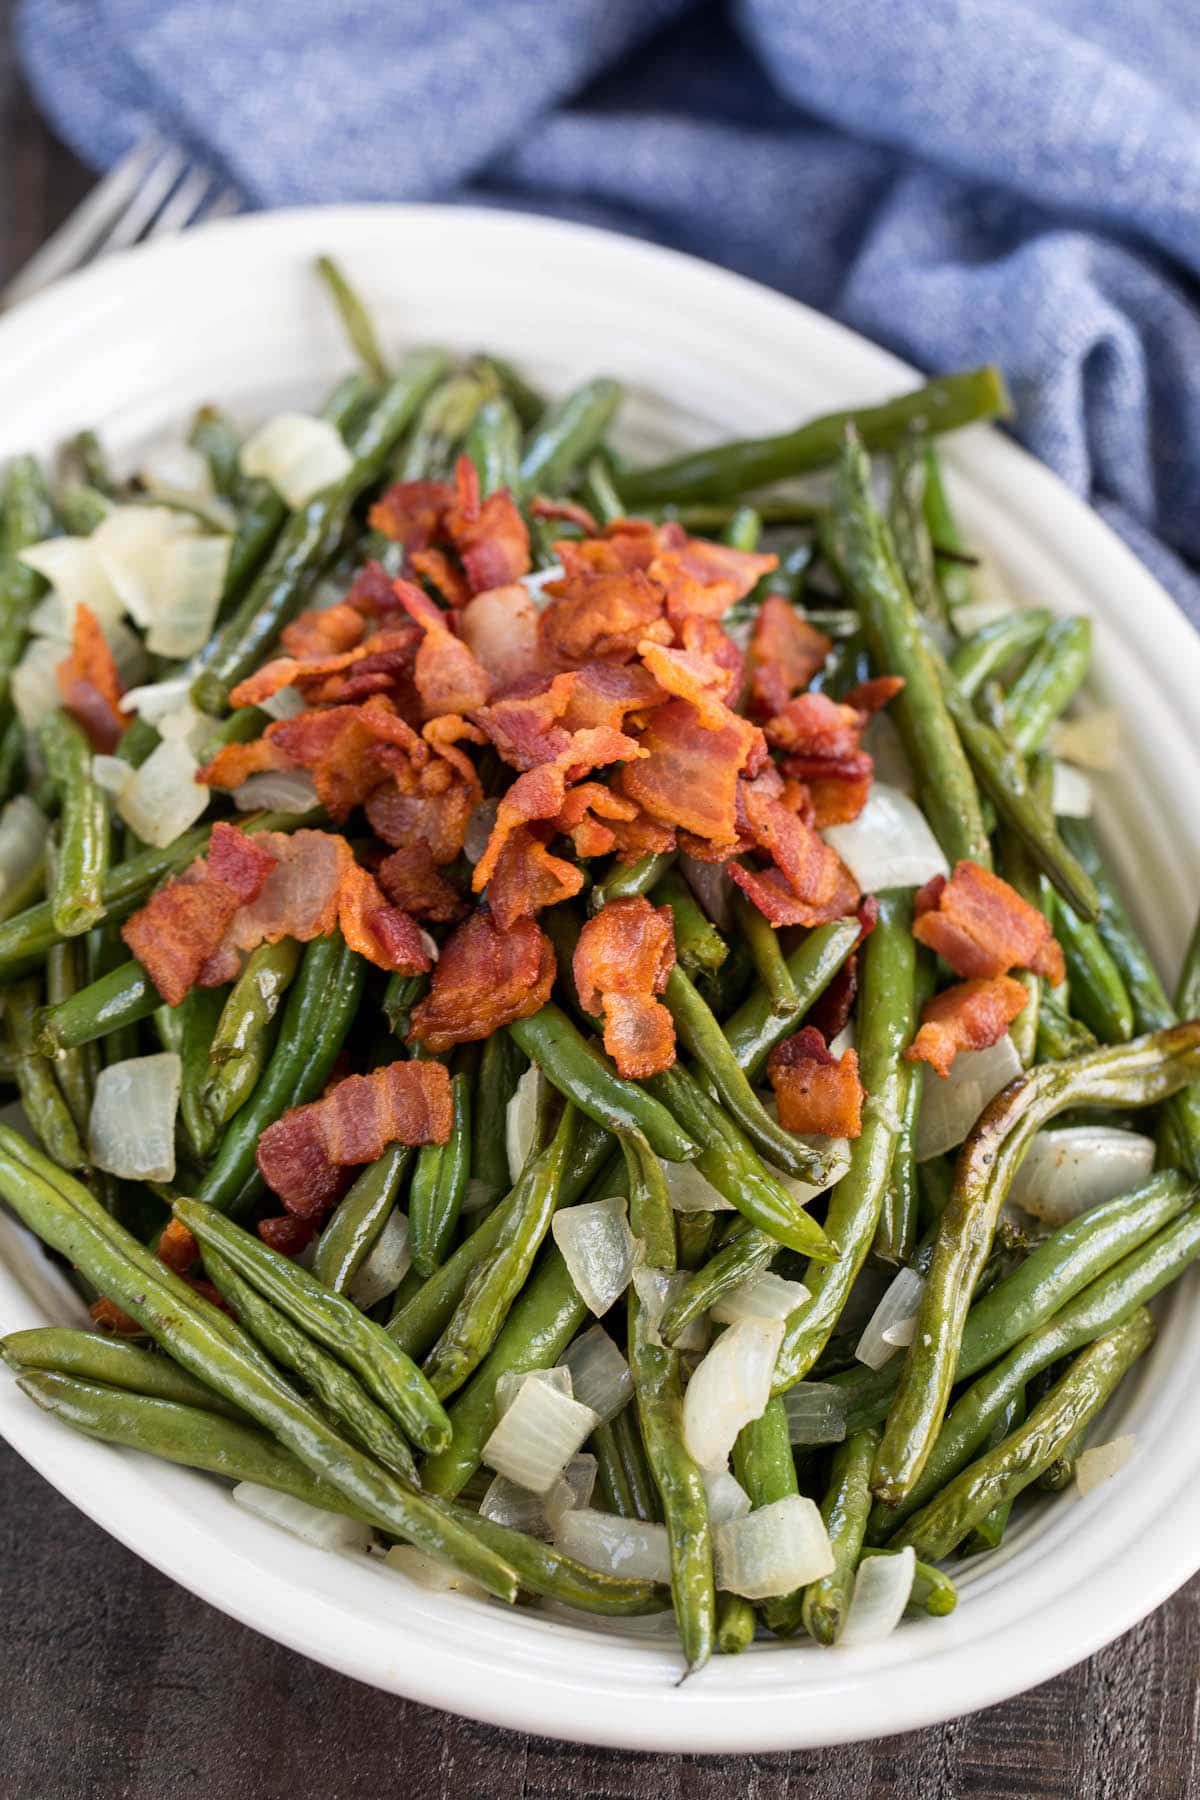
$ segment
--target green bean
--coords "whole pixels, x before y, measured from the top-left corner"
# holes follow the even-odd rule
[[[473,1109],[470,1172],[470,1190],[480,1204],[491,1205],[510,1188],[505,1123],[508,1104],[515,1090],[524,1059],[507,1033],[497,1030],[483,1044]]]
[[[95,1076],[99,1069],[98,1052],[84,1048],[72,1048],[56,1056],[53,1073],[78,1132],[86,1135],[90,1116]],[[52,1010],[55,1006],[67,1003],[81,987],[86,960],[85,946],[80,940],[69,940],[51,947],[46,964],[46,995],[48,1009],[39,1009],[32,1022],[31,1048],[40,1053],[38,1025],[42,1010]]]
[[[916,432],[932,434],[953,430],[980,419],[1008,415],[1009,398],[1000,371],[990,366],[934,380],[924,387],[875,407],[824,415],[779,436],[721,444],[649,469],[635,470],[621,483],[627,504],[638,509],[666,502],[680,505],[698,501],[721,500],[837,462],[849,426],[854,428],[869,451],[890,450]]]
[[[774,1012],[771,997],[759,987],[721,1027],[735,1059],[750,1081],[757,1081],[762,1076],[771,1048],[797,1029],[805,1015],[849,958],[862,937],[860,920],[853,916],[815,928],[787,958],[787,966],[798,996],[796,1009],[786,1016]]]
[[[445,1260],[457,1223],[470,1176],[472,1132],[471,1120],[475,1057],[470,1059],[451,1076],[452,1120],[450,1140],[438,1148],[435,1179],[428,1185],[417,1186],[427,1146],[418,1152],[409,1202],[410,1241],[414,1267],[421,1276],[429,1276]]]
[[[784,1405],[780,1397],[773,1397],[760,1417],[742,1428],[735,1442],[733,1454],[733,1467],[736,1477],[748,1495],[755,1510],[796,1495],[799,1491]],[[802,1589],[786,1595],[772,1597],[761,1604],[764,1623],[776,1636],[790,1636],[800,1628]]]
[[[626,515],[626,508],[617,489],[608,460],[602,453],[590,458],[586,467],[582,492],[583,501],[601,525],[607,525]]]
[[[224,1003],[209,1046],[199,1090],[202,1107],[216,1128],[224,1127],[251,1095],[269,1058],[276,1037],[276,1017],[299,964],[301,947],[294,939],[285,938],[274,944],[261,944],[252,953]]]
[[[407,1440],[389,1416],[342,1365],[295,1326],[285,1313],[273,1306],[222,1256],[209,1245],[204,1252],[204,1269],[234,1311],[240,1325],[279,1365],[296,1373],[329,1414],[370,1454],[391,1472],[416,1485],[418,1479],[415,1460]]]
[[[1091,657],[1091,623],[1086,617],[1060,618],[1052,624],[1043,641],[1008,692],[1006,704],[1017,749],[1026,756],[1040,747],[1052,723],[1061,715],[1082,684],[1089,669]]]
[[[91,928],[105,913],[102,891],[108,864],[109,830],[105,798],[93,779],[91,746],[76,721],[60,709],[44,719],[39,734],[50,777],[61,799],[61,838],[57,875],[51,900],[54,930],[63,937],[73,937]]]
[[[961,693],[972,699],[985,682],[996,676],[1010,661],[1039,644],[1053,626],[1053,615],[1043,608],[1024,608],[991,621],[980,628],[957,646],[950,658],[950,669]]]
[[[227,1417],[242,1419],[244,1415],[201,1381],[193,1378],[166,1356],[107,1333],[59,1327],[43,1327],[14,1332],[0,1340],[0,1356],[20,1373],[37,1371],[53,1373],[124,1389],[141,1395],[184,1404]]]
[[[181,1070],[180,1115],[192,1147],[202,1162],[207,1162],[217,1142],[221,1124],[207,1108],[205,1090],[210,1071],[209,1050],[221,1015],[224,999],[223,989],[197,988],[190,990],[177,1010],[182,1030],[180,1046]]]
[[[629,1365],[633,1374],[637,1412],[649,1465],[662,1502],[669,1543],[672,1596],[677,1625],[689,1673],[701,1668],[712,1653],[715,1630],[715,1595],[707,1500],[701,1472],[685,1448],[682,1430],[682,1394],[678,1353],[652,1341],[647,1316],[635,1291],[627,1295]]]
[[[1082,921],[1072,907],[1056,894],[1054,898],[1052,916],[1056,937],[1062,948],[1066,965],[1072,1011],[1100,1043],[1110,1044],[1128,1041],[1134,1030],[1133,1008],[1119,969],[1095,926]]]
[[[130,1026],[152,1015],[161,1003],[154,985],[139,962],[129,961],[57,1002],[39,1010],[35,1027],[36,1046],[43,1055],[53,1056],[85,1046],[119,1028]],[[51,944],[48,955],[65,946]]]
[[[34,1019],[40,994],[35,977],[11,985],[3,997],[6,1041],[13,1060],[18,1091],[24,1112],[54,1162],[66,1170],[84,1167],[87,1160],[77,1127],[49,1063],[35,1051],[33,1036]]]
[[[675,1217],[677,1267],[689,1272],[697,1271],[710,1255],[715,1234],[716,1212],[676,1212]]]
[[[1097,1048],[1097,1040],[1082,1023],[1074,1019],[1046,993],[1040,996],[1037,1024],[1036,1060],[1040,1062],[1064,1060]]]
[[[648,894],[658,884],[675,862],[676,852],[656,854],[648,854],[630,863],[616,863],[608,875],[593,887],[590,897],[590,909],[595,913],[612,900]]]
[[[926,524],[934,550],[935,572],[946,606],[951,615],[961,606],[969,603],[973,596],[971,566],[974,560],[969,554],[946,490],[940,457],[934,444],[927,444],[925,448],[926,475],[923,502]]]
[[[851,1142],[849,1168],[833,1188],[825,1222],[826,1233],[839,1252],[839,1260],[830,1264],[810,1263],[803,1279],[810,1295],[788,1318],[776,1368],[774,1390],[780,1393],[803,1377],[824,1349],[875,1236],[898,1135],[902,1053],[912,1038],[915,948],[911,934],[912,896],[908,890],[888,890],[880,896],[880,919],[863,946],[859,1057],[861,1078],[868,1097],[860,1136]]]
[[[722,1592],[717,1595],[715,1632],[716,1648],[721,1654],[739,1654],[753,1642],[756,1628],[756,1614],[751,1602],[729,1592]]]
[[[617,1076],[608,1058],[576,1029],[561,1010],[551,1002],[531,1017],[515,1022],[507,1028],[515,1042],[561,1093],[594,1121],[612,1131],[635,1129],[644,1132],[656,1154],[674,1162],[694,1159],[698,1148],[662,1105],[640,1087]]]
[[[663,1517],[662,1503],[649,1466],[639,1424],[636,1403],[630,1401],[613,1422],[616,1447],[633,1509],[632,1516],[646,1522],[661,1522]]]
[[[238,606],[200,655],[200,671],[193,686],[193,698],[201,710],[217,713],[226,709],[230,690],[256,667],[280,631],[302,606],[314,576],[339,540],[356,500],[381,476],[394,445],[445,366],[441,352],[414,352],[404,363],[352,440],[353,466],[342,479],[314,497],[287,521],[269,558]]]
[[[1175,1002],[1179,1015],[1185,1018],[1200,1016],[1200,921],[1198,921],[1188,945],[1181,970]]]
[[[1039,1475],[1107,1401],[1125,1373],[1148,1347],[1154,1335],[1153,1321],[1143,1308],[1082,1351],[1068,1371],[1032,1410],[1024,1426],[965,1470],[901,1528],[889,1547],[912,1546],[924,1560],[934,1561],[946,1555],[997,1506],[1014,1498]]]
[[[589,458],[604,437],[622,396],[618,383],[603,377],[590,381],[549,406],[530,431],[523,452],[520,470],[521,492],[528,496],[540,491],[553,495],[563,492],[574,471]]]
[[[504,488],[515,494],[519,485],[521,424],[511,400],[505,394],[498,394],[485,401],[476,413],[466,436],[465,451],[474,464],[483,498]]]
[[[215,1209],[237,1216],[249,1209],[265,1189],[254,1160],[260,1135],[288,1109],[318,1098],[357,1013],[365,972],[363,960],[346,946],[339,932],[307,945],[298,976],[288,994],[274,1051],[250,1099],[243,1105],[226,1128],[214,1160],[197,1191],[197,1198]]]
[[[783,954],[778,934],[758,908],[739,891],[733,898],[734,916],[739,930],[749,949],[757,977],[771,1003],[771,1010],[776,1016],[791,1017],[799,1006],[799,997],[795,983]]]
[[[336,1293],[346,1293],[392,1211],[402,1182],[416,1155],[411,1147],[396,1143],[389,1145],[375,1162],[365,1167],[320,1232],[312,1265],[313,1276]]]
[[[836,1643],[843,1627],[852,1596],[870,1508],[870,1474],[879,1432],[867,1427],[849,1435],[833,1452],[829,1482],[820,1507],[836,1565],[830,1573],[809,1583],[803,1599],[803,1620],[811,1638],[827,1647]]]
[[[1064,1062],[1042,1065],[1009,1084],[984,1111],[960,1153],[953,1196],[940,1222],[912,1343],[906,1357],[876,1464],[875,1491],[893,1505],[911,1489],[928,1455],[945,1410],[972,1293],[990,1251],[996,1221],[1014,1175],[1036,1131],[1057,1114],[1076,1104],[1142,1107],[1165,1099],[1200,1073],[1200,1022],[1171,1028]]]
[[[407,1037],[411,1012],[427,990],[429,983],[429,975],[421,973],[409,976],[393,973],[389,978],[384,994],[382,1005],[390,1033],[403,1041]]]
[[[700,907],[683,877],[672,867],[654,887],[652,897],[655,905],[669,905],[672,915],[677,960],[692,978],[714,973],[724,963],[729,953],[728,945]]]
[[[506,359],[491,353],[487,359],[499,378],[503,393],[507,396],[515,410],[522,427],[528,429],[540,420],[546,409],[545,397],[530,384],[516,367]]]
[[[676,1257],[675,1228],[670,1196],[660,1163],[642,1132],[630,1130],[619,1133],[628,1176],[629,1222],[633,1235],[643,1243],[646,1264],[653,1268],[674,1269]]]
[[[913,600],[919,611],[945,629],[951,626],[949,612],[936,576],[933,548],[924,513],[923,497],[927,471],[924,457],[917,441],[907,440],[898,445],[893,457],[893,475],[889,498],[888,523],[899,566]]]
[[[955,1584],[948,1574],[934,1566],[918,1559],[915,1565],[914,1578],[907,1611],[922,1611],[931,1616],[947,1616],[956,1609],[958,1598]],[[861,1552],[861,1561],[876,1557],[893,1555],[898,1552],[878,1547],[864,1547]]]
[[[316,268],[334,303],[349,342],[371,379],[381,385],[389,379],[389,371],[381,350],[371,317],[360,296],[346,278],[339,265],[330,257],[322,256],[317,259]]]
[[[780,1246],[775,1238],[751,1226],[728,1238],[714,1256],[693,1274],[665,1310],[660,1323],[660,1333],[669,1343],[675,1343],[693,1320],[701,1314],[708,1311],[727,1293],[766,1269],[778,1253]]]
[[[456,447],[461,444],[484,402],[496,395],[496,374],[485,366],[481,369],[459,371],[451,374],[430,392],[419,412],[411,436],[401,452],[395,473],[400,482],[449,474]]]
[[[623,1465],[615,1434],[615,1421],[599,1423],[591,1435],[590,1447],[597,1460],[597,1486],[606,1511],[625,1519],[637,1518],[632,1491]]]
[[[63,483],[56,495],[56,511],[66,533],[73,537],[89,537],[112,510],[112,503],[101,491],[84,483]]]
[[[900,1072],[899,1101],[899,1128],[887,1185],[883,1197],[879,1222],[872,1247],[873,1254],[888,1264],[902,1265],[908,1262],[914,1251],[918,1234],[919,1199],[914,1148],[914,1136],[924,1082],[923,1066],[917,1063],[906,1063]],[[914,1016],[919,1018],[919,1003],[914,1009]]]
[[[240,457],[240,442],[231,420],[218,407],[207,405],[199,408],[194,416],[187,443],[205,457],[215,491],[223,498],[233,501],[239,497],[241,486]]]
[[[324,1476],[352,1503],[364,1507],[389,1529],[436,1557],[453,1562],[502,1599],[514,1600],[517,1588],[516,1572],[459,1522],[448,1518],[338,1435],[312,1405],[301,1399],[234,1322],[192,1290],[111,1219],[78,1182],[58,1170],[12,1132],[0,1126],[0,1190],[26,1224],[128,1312],[185,1368],[273,1432],[313,1474]],[[28,1381],[52,1382],[56,1377],[30,1377]],[[121,1407],[133,1406],[131,1396],[123,1395]],[[146,1401],[144,1407],[161,1407],[169,1403]]]
[[[0,708],[7,712],[10,700],[12,670],[19,660],[26,641],[30,614],[47,586],[42,577],[19,559],[17,553],[49,537],[54,529],[53,509],[40,466],[32,457],[21,456],[9,463],[4,480],[2,513],[4,553],[0,565]]]
[[[13,715],[0,729],[0,804],[5,803],[22,789],[26,777],[24,729],[19,718]],[[3,575],[0,571],[0,587],[2,587]]]
[[[1014,1500],[1010,1498],[998,1503],[977,1525],[963,1544],[963,1555],[980,1554],[998,1548],[1004,1539]],[[1026,1416],[1026,1394],[1021,1390],[1006,1405],[992,1431],[987,1446],[989,1450],[995,1448],[1023,1424]]]
[[[420,1371],[387,1333],[364,1316],[345,1296],[333,1292],[295,1263],[202,1202],[178,1196],[173,1211],[193,1232],[206,1255],[213,1248],[246,1280],[311,1338],[331,1350],[354,1371],[373,1398],[422,1449],[437,1452],[449,1441],[449,1420]]]
[[[904,678],[905,685],[890,709],[900,731],[929,824],[951,864],[966,859],[990,869],[991,855],[974,777],[939,677],[937,662],[897,566],[871,492],[869,462],[856,439],[843,448],[835,484],[835,508],[849,584],[858,604],[871,653],[877,666]]]
[[[1045,1468],[1037,1479],[1037,1486],[1044,1491],[1055,1493],[1064,1491],[1075,1478],[1075,1464],[1086,1445],[1088,1427],[1084,1426],[1063,1449],[1055,1460]],[[984,1539],[979,1548],[995,1548],[985,1528],[994,1515],[989,1515],[987,1521],[973,1532],[967,1542],[966,1550],[969,1554],[979,1540]]]

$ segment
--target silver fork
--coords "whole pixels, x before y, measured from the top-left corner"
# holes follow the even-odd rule
[[[98,184],[0,293],[0,309],[11,307],[57,279],[121,248],[176,233],[189,224],[239,211],[242,197],[174,144],[153,132],[144,136]]]

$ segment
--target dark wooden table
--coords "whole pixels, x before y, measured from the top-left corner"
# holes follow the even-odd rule
[[[588,1749],[480,1726],[364,1688],[266,1640],[201,1603],[108,1538],[0,1445],[0,1797],[8,1800],[332,1800],[400,1791],[409,1799],[485,1800],[511,1795],[554,1800],[882,1800],[885,1795],[914,1800],[1173,1800],[1200,1794],[1196,1677],[1200,1654],[1200,1577],[1143,1624],[1086,1664],[1014,1701],[932,1731],[829,1750],[733,1759],[663,1757]],[[17,77],[7,34],[8,0],[0,0],[0,284],[79,200],[90,177],[45,130]]]

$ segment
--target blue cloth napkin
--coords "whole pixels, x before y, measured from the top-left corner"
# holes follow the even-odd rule
[[[218,165],[255,206],[343,200],[457,198],[520,206],[610,225],[726,263],[833,314],[931,371],[994,359],[1007,370],[1018,404],[1018,431],[1030,448],[1100,507],[1200,625],[1200,73],[1195,0],[1039,0],[747,0],[721,7],[690,0],[103,0],[24,0],[17,25],[27,72],[56,129],[96,167],[113,163],[151,123]]]

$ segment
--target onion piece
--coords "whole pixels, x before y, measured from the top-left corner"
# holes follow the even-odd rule
[[[131,689],[122,696],[121,707],[124,712],[133,712],[150,724],[157,727],[161,721],[188,703],[191,681],[190,676],[180,675]]]
[[[562,566],[556,563],[542,569],[533,571],[519,578],[521,582],[540,611],[548,604],[551,597],[543,591],[547,584],[562,578],[564,572]]]
[[[45,815],[29,796],[21,794],[9,801],[0,813],[0,912],[4,911],[4,903],[19,897],[42,862],[50,825]]]
[[[413,1546],[404,1544],[390,1547],[383,1559],[387,1567],[407,1577],[417,1585],[431,1592],[459,1592],[482,1598],[487,1598],[485,1589],[449,1564],[426,1554]]]
[[[353,457],[336,427],[329,421],[298,412],[282,412],[265,423],[242,444],[238,462],[243,473],[252,478],[266,478],[291,510],[298,510],[317,494],[341,480],[353,466]]]
[[[954,609],[954,627],[959,638],[971,636],[985,627],[1011,615],[1017,608],[1011,596],[1005,591],[995,591],[963,604]]]
[[[517,1181],[533,1149],[545,1085],[544,1078],[536,1064],[532,1064],[521,1076],[507,1105],[505,1117],[506,1149],[511,1182]]]
[[[58,664],[69,654],[69,647],[64,640],[33,637],[13,670],[11,680],[11,693],[14,706],[26,733],[35,733],[41,722],[59,708],[62,697],[57,676]]]
[[[881,1369],[901,1348],[911,1343],[914,1334],[917,1314],[925,1286],[924,1278],[911,1268],[901,1268],[888,1287],[863,1331],[855,1348],[854,1357],[874,1370]]]
[[[878,781],[872,783],[865,807],[852,823],[828,827],[821,835],[846,864],[864,894],[892,887],[920,887],[936,875],[949,875],[948,862],[921,810],[907,794]]]
[[[662,1347],[663,1341],[659,1333],[659,1324],[668,1308],[690,1279],[687,1271],[665,1271],[641,1265],[633,1271],[632,1283],[646,1315],[647,1334],[651,1342]],[[708,1341],[708,1316],[700,1313],[674,1342],[675,1349],[694,1352],[703,1351]]]
[[[682,1436],[688,1452],[702,1469],[723,1469],[741,1427],[761,1416],[769,1401],[772,1378],[784,1330],[783,1319],[745,1318],[722,1333],[694,1372],[685,1392],[682,1415]]]
[[[1053,764],[1052,808],[1055,815],[1060,817],[1081,818],[1090,818],[1093,808],[1093,791],[1091,782],[1088,776],[1070,764],[1056,760]]]
[[[589,1453],[582,1453],[573,1457],[568,1463],[562,1477],[546,1497],[545,1508],[551,1527],[556,1531],[565,1513],[590,1507],[598,1475],[598,1459]]]
[[[957,1147],[968,1135],[986,1105],[1023,1069],[1011,1037],[1007,1034],[994,1045],[979,1051],[960,1051],[954,1058],[948,1077],[923,1080],[915,1137],[915,1156],[918,1163]]]
[[[571,1206],[555,1213],[551,1221],[552,1234],[575,1287],[591,1312],[598,1317],[606,1313],[629,1285],[638,1246],[627,1221],[627,1200],[617,1195],[604,1200]]]
[[[750,1512],[752,1503],[749,1495],[728,1469],[701,1471],[706,1494],[710,1527],[714,1527],[743,1517]]]
[[[1083,768],[1103,772],[1115,768],[1121,749],[1121,727],[1119,715],[1115,709],[1097,709],[1078,717],[1060,719],[1050,726],[1047,743],[1054,755]]]
[[[210,535],[179,536],[162,545],[157,554],[146,646],[151,653],[172,658],[188,657],[201,648],[210,636],[225,583],[232,541],[229,537]]]
[[[130,1179],[172,1181],[175,1171],[175,1122],[181,1086],[181,1058],[171,1051],[119,1061],[100,1071],[96,1080],[89,1124],[89,1143],[92,1163],[112,1174]]]
[[[173,494],[189,493],[199,498],[211,498],[216,492],[208,459],[191,445],[177,440],[161,444],[146,454],[137,473],[142,486],[149,492],[156,493],[164,489]]]
[[[547,1494],[599,1421],[592,1411],[545,1382],[526,1380],[490,1435],[481,1458],[489,1467],[537,1493]]]
[[[729,1211],[735,1210],[733,1206],[708,1180],[694,1164],[671,1162],[659,1159],[666,1182],[673,1210],[683,1213]]]
[[[734,913],[733,906],[735,886],[723,863],[709,863],[684,854],[679,857],[679,867],[700,906],[717,929],[727,936],[734,928]]]
[[[567,1398],[573,1397],[573,1387],[570,1369],[558,1364],[554,1368],[507,1372],[497,1379],[494,1396],[494,1408],[497,1421],[507,1412],[515,1401],[523,1385],[528,1382],[541,1383]]]
[[[1139,1133],[1114,1127],[1086,1125],[1044,1130],[1035,1134],[1011,1185],[1009,1199],[1025,1212],[1056,1227],[1106,1201],[1128,1191],[1148,1176],[1154,1166],[1155,1141]]]
[[[809,1290],[800,1283],[786,1279],[767,1270],[743,1282],[723,1295],[711,1310],[711,1318],[716,1322],[735,1323],[745,1318],[786,1319],[809,1295]]]
[[[513,1482],[503,1475],[496,1475],[479,1504],[479,1516],[520,1531],[545,1542],[550,1542],[554,1532],[548,1516],[546,1499]]]
[[[296,815],[306,813],[317,805],[318,797],[313,779],[307,770],[262,771],[251,775],[230,793],[236,809],[242,813],[263,809]]]
[[[18,551],[16,558],[43,576],[63,605],[64,630],[77,604],[86,604],[103,625],[118,617],[124,609],[122,601],[97,554],[94,537],[61,537],[47,540]]]
[[[158,848],[165,848],[200,817],[209,803],[210,791],[196,780],[199,765],[187,745],[177,740],[162,739],[117,798],[117,811],[144,842]]]
[[[272,695],[266,697],[260,703],[260,709],[272,719],[277,721],[297,716],[306,710],[306,703],[299,689],[291,683],[280,688]]]
[[[602,1326],[597,1324],[575,1339],[558,1361],[570,1373],[573,1397],[593,1411],[601,1421],[607,1423],[617,1416],[633,1396],[633,1380],[627,1360]]]
[[[1082,1451],[1076,1461],[1075,1470],[1076,1484],[1081,1497],[1112,1478],[1133,1458],[1137,1448],[1137,1434],[1129,1433]]]
[[[916,1568],[915,1550],[910,1545],[893,1554],[869,1557],[860,1563],[856,1575],[853,1593],[838,1641],[839,1647],[860,1648],[882,1642],[895,1630],[910,1599]]]
[[[670,1555],[666,1525],[625,1519],[590,1508],[567,1512],[561,1519],[556,1535],[557,1548],[593,1570],[632,1579],[644,1579],[666,1583],[670,1581]]]
[[[828,1174],[823,1184],[814,1183],[773,1168],[781,1183],[799,1204],[804,1205],[833,1188],[849,1169],[851,1160],[850,1140],[810,1136],[799,1140],[810,1144],[825,1157]],[[830,1050],[836,1057],[842,1053],[831,1044]]]
[[[164,507],[151,505],[122,505],[114,507],[87,540],[112,588],[119,597],[122,610],[127,611],[139,627],[146,629],[155,617],[155,588],[161,577],[161,555],[166,544],[197,534],[196,521]]]
[[[345,1553],[366,1552],[372,1540],[371,1526],[252,1482],[239,1482],[232,1490],[231,1499],[243,1509],[293,1534],[316,1548]]]
[[[789,1442],[794,1445],[812,1445],[842,1442],[847,1434],[846,1402],[843,1390],[831,1383],[801,1381],[786,1391],[782,1396],[788,1423]]]
[[[794,1494],[760,1508],[739,1519],[717,1526],[713,1532],[717,1587],[754,1601],[786,1594],[833,1571],[834,1559],[826,1528],[813,1500]]]
[[[348,1288],[348,1297],[364,1313],[399,1287],[411,1264],[408,1218],[398,1206],[389,1215],[370,1250],[355,1274]]]

